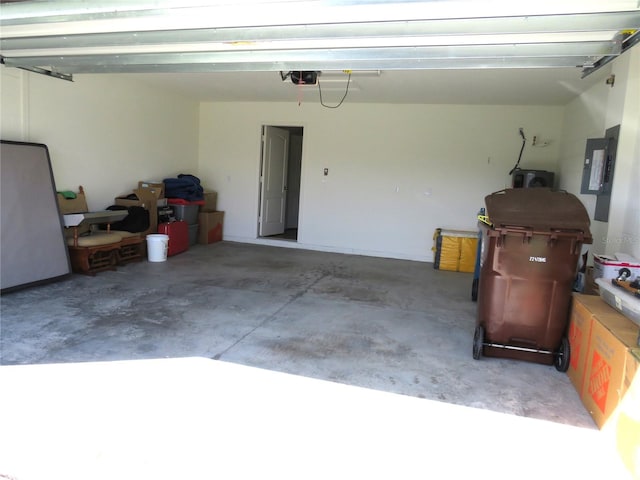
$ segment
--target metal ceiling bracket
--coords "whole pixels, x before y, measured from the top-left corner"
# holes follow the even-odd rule
[[[73,75],[58,72],[34,66],[16,66],[16,68],[51,77],[73,82]],[[5,57],[0,57],[0,64],[6,65]],[[11,66],[10,64],[6,66]]]
[[[621,45],[619,54],[605,56],[599,59],[592,64],[583,66],[581,78],[584,78],[601,68],[615,59],[620,54],[624,52],[636,44],[640,42],[640,30],[636,30],[633,34],[621,34],[622,38],[620,42]],[[612,82],[610,86],[614,86]]]

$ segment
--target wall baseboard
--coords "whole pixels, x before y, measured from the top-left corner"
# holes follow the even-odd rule
[[[307,244],[289,240],[284,240],[264,238],[255,238],[236,236],[229,236],[225,235],[222,240],[233,242],[272,246],[285,248],[289,248],[345,254],[367,256],[373,257],[415,261],[429,263],[433,263],[433,255],[417,255],[415,256],[392,252],[383,252],[348,248],[344,248],[320,245]]]

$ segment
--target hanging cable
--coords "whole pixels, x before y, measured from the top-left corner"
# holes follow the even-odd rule
[[[519,166],[524,148],[526,143],[526,139],[524,133],[523,128],[520,128],[519,131],[523,141],[520,151],[518,159],[515,165],[509,173],[509,175],[512,175],[515,170],[519,169]]]
[[[301,106],[302,102],[303,93],[302,88],[302,84],[303,86],[304,82],[301,82],[297,83],[297,90],[298,102],[298,106]]]
[[[348,76],[347,83],[344,95],[340,101],[337,105],[328,105],[324,104],[322,94],[321,82],[319,78],[318,81],[318,85],[320,101],[321,105],[326,108],[330,108],[334,109],[340,107],[347,96],[348,92],[349,92],[349,88],[351,77],[351,72],[349,69],[348,74]]]

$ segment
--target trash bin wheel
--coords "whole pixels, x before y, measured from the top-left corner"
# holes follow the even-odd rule
[[[561,344],[559,349],[554,355],[554,365],[556,369],[560,372],[565,372],[568,370],[570,359],[570,346],[569,341],[567,337],[562,337]]]
[[[472,301],[476,302],[478,298],[478,287],[479,281],[478,277],[473,279],[471,295]]]
[[[484,329],[482,326],[478,325],[475,330],[474,336],[473,347],[473,357],[476,361],[482,356],[484,340]]]

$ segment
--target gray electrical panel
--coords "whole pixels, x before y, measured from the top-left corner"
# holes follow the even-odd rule
[[[620,124],[606,130],[604,138],[588,139],[586,144],[581,189],[581,194],[592,194],[597,195],[596,206],[594,216],[595,220],[606,222],[608,221],[616,155]]]

